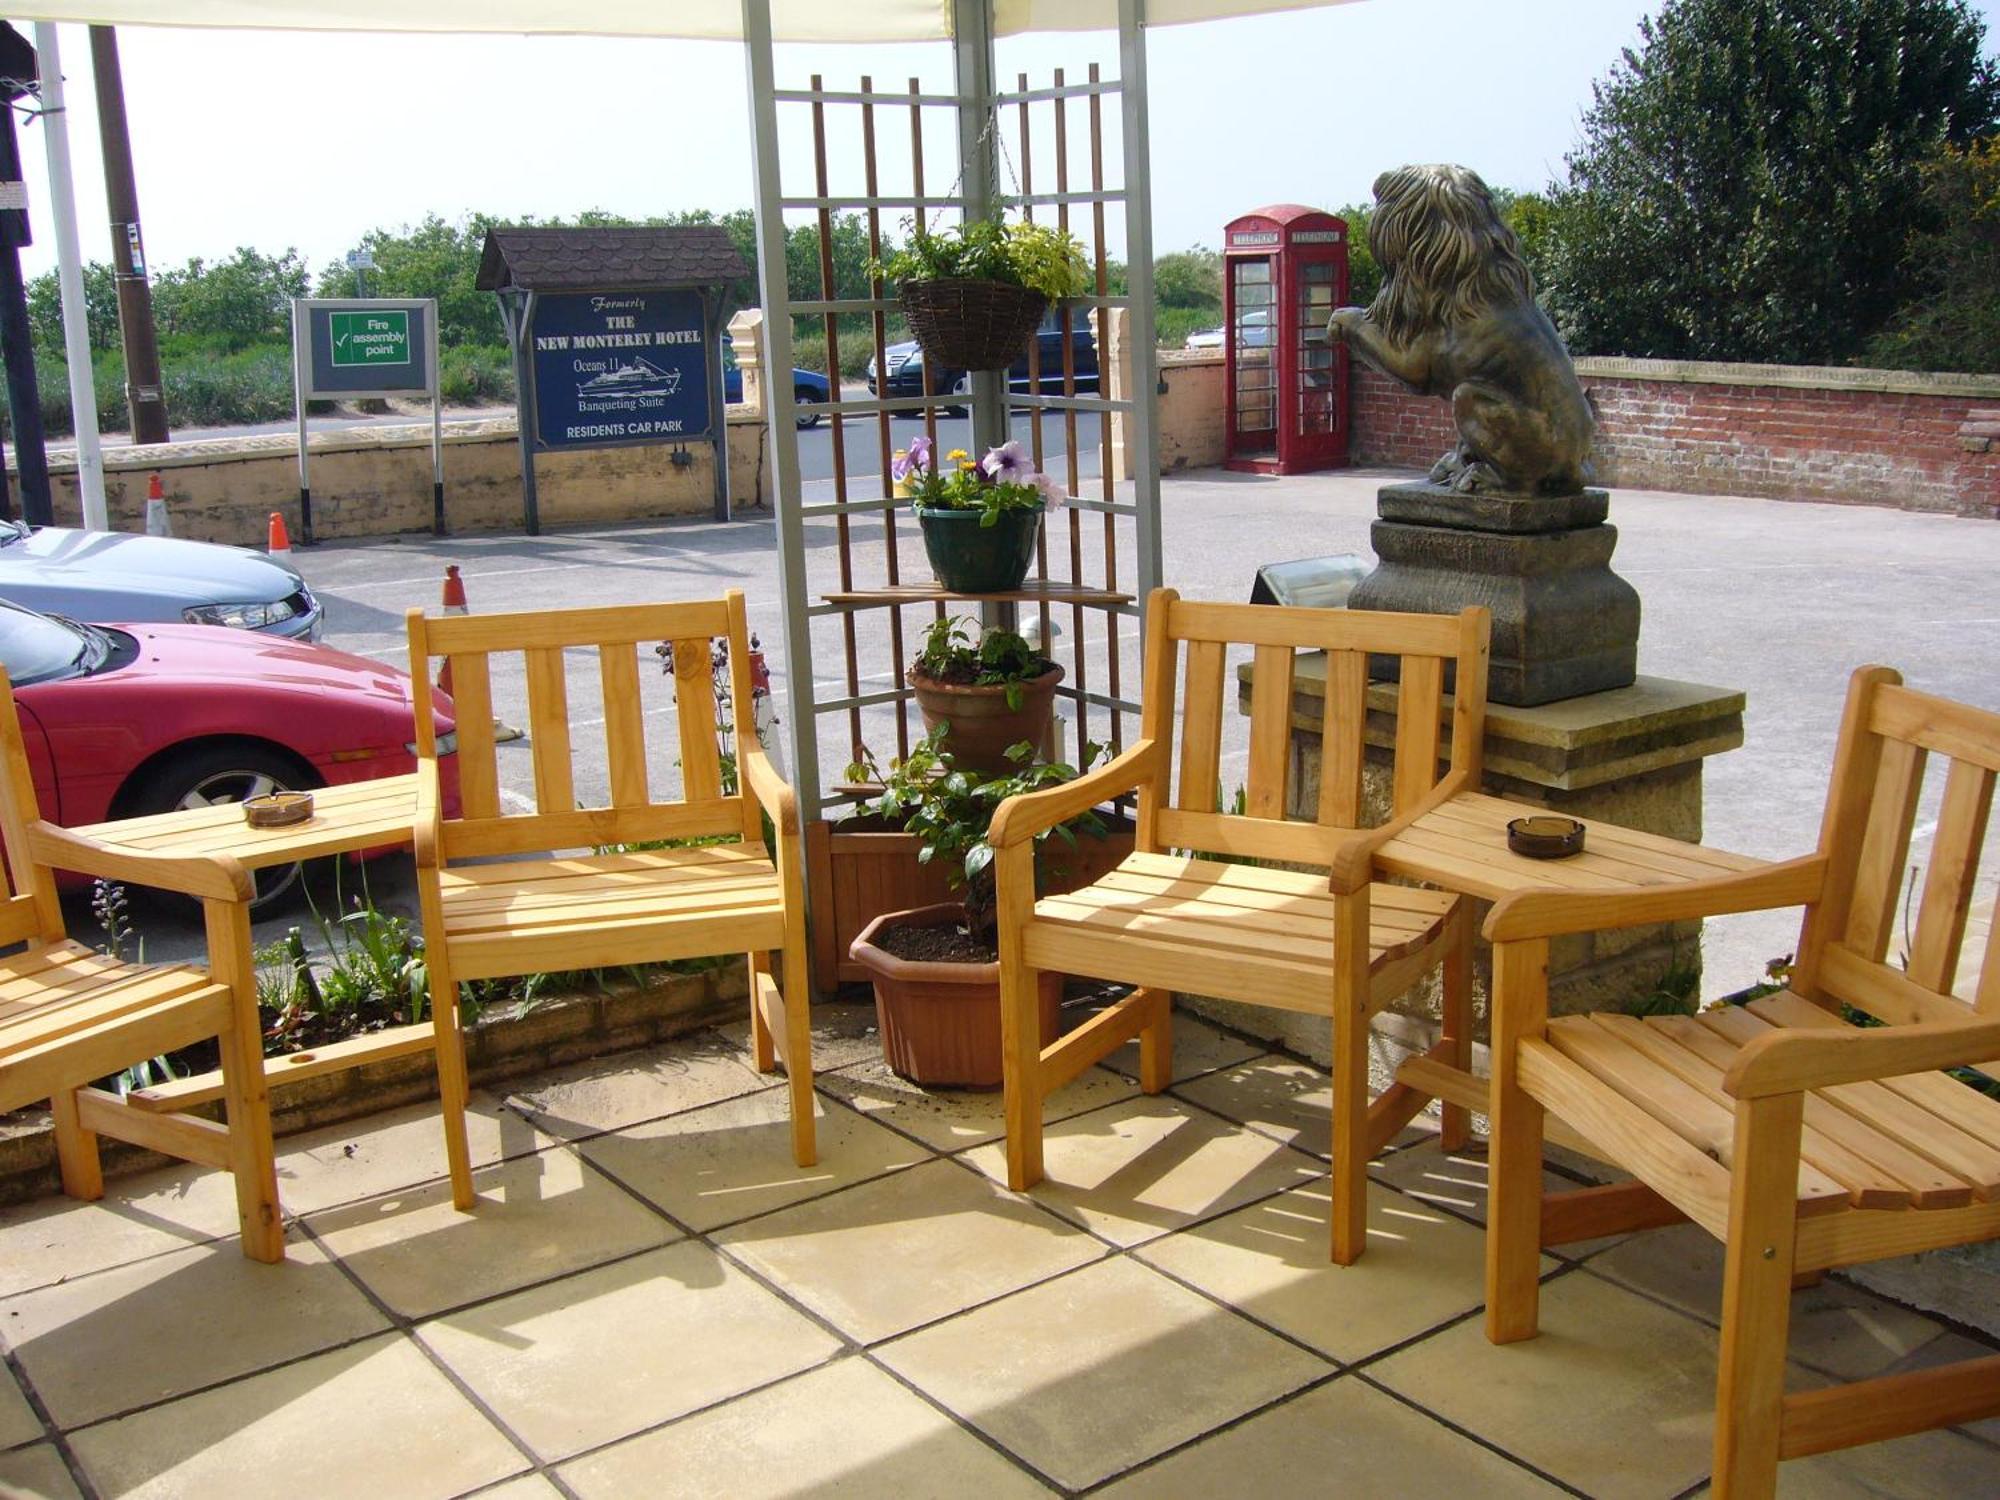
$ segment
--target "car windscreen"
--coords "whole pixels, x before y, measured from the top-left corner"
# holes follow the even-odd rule
[[[15,686],[73,675],[82,670],[91,645],[89,637],[77,629],[52,618],[0,601],[0,660]]]

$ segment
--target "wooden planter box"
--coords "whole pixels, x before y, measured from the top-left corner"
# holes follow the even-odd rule
[[[809,938],[813,988],[826,995],[845,983],[867,983],[871,975],[847,955],[852,941],[868,923],[884,913],[956,900],[943,869],[918,864],[918,839],[900,832],[886,830],[875,819],[859,817],[807,823],[804,833],[811,919]],[[1077,849],[1047,886],[1050,891],[1066,891],[1088,883],[1112,868],[1133,851],[1134,833],[1129,824],[1117,823],[1103,839],[1079,837]]]

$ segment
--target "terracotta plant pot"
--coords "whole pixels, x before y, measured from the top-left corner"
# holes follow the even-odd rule
[[[1016,685],[1020,692],[1020,708],[1009,708],[1005,685],[975,686],[938,681],[914,670],[909,678],[927,731],[945,722],[951,726],[943,747],[959,767],[991,774],[1005,775],[1017,768],[1006,756],[1007,748],[1025,740],[1040,752],[1046,744],[1052,717],[1054,692],[1065,674],[1061,665],[1054,665],[1039,677]]]
[[[1003,1082],[998,962],[968,963],[904,960],[876,946],[873,939],[890,926],[937,926],[962,922],[964,908],[953,903],[883,914],[870,923],[851,944],[850,956],[868,972],[873,982],[885,1060],[895,1074],[926,1088],[994,1089]],[[1040,976],[1039,1015],[1043,1042],[1057,1034],[1063,975],[1044,971]]]

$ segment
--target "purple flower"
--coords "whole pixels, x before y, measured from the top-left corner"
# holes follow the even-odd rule
[[[981,463],[982,470],[997,483],[1032,483],[1037,475],[1032,461],[1017,439],[1006,443],[989,451]]]
[[[1062,508],[1067,498],[1064,486],[1052,476],[1042,473],[1034,474],[1032,481],[1043,497],[1045,510],[1052,511]]]
[[[900,482],[926,471],[930,466],[930,440],[925,436],[918,436],[912,440],[906,453],[897,455],[891,462],[891,477]]]

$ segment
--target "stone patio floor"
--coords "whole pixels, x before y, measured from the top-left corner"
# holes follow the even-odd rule
[[[1444,1157],[1416,1130],[1375,1166],[1369,1253],[1351,1270],[1326,1262],[1325,1074],[1187,1016],[1178,1019],[1176,1084],[1167,1096],[1141,1096],[1128,1049],[1051,1100],[1047,1183],[1026,1197],[1004,1190],[997,1095],[923,1095],[885,1071],[866,1005],[817,1010],[821,1165],[801,1172],[789,1160],[782,1088],[750,1071],[743,1026],[553,1072],[475,1099],[472,1134],[482,1203],[471,1216],[451,1210],[435,1108],[415,1107],[281,1142],[281,1188],[292,1220],[286,1266],[253,1266],[236,1253],[229,1179],[180,1168],[115,1181],[101,1205],[46,1200],[0,1214],[0,1494],[38,1496],[591,1497],[962,1494],[1680,1496],[1706,1488],[1720,1256],[1699,1230],[1593,1243],[1547,1259],[1542,1337],[1501,1350],[1479,1326],[1483,1161]],[[1834,1278],[1794,1299],[1794,1386],[1961,1358],[1983,1342]],[[1970,1496],[2000,1489],[2000,1420],[1786,1465],[1782,1493],[1803,1496]]]

